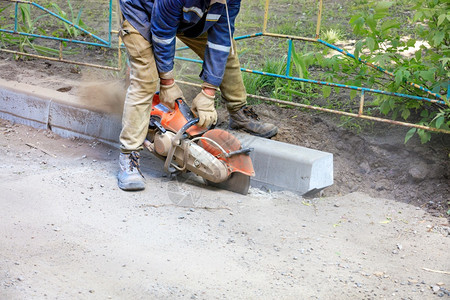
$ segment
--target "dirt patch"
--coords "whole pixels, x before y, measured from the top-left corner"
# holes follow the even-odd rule
[[[450,162],[449,158],[450,144],[450,135],[435,135],[430,143],[422,145],[417,137],[404,144],[404,138],[409,128],[379,123],[359,122],[363,128],[359,133],[340,127],[341,122],[337,116],[282,108],[272,105],[257,106],[257,110],[269,120],[276,120],[278,116],[283,116],[283,120],[279,121],[280,133],[275,139],[281,141],[329,152],[334,154],[335,170],[335,184],[331,187],[324,190],[324,195],[343,195],[356,191],[363,192],[375,197],[382,197],[393,199],[427,208],[434,216],[448,216],[447,212],[450,207],[449,199],[450,191]]]
[[[411,139],[408,143],[404,145],[404,138],[409,128],[379,123],[359,122],[362,131],[356,132],[341,126],[342,122],[337,116],[296,109],[283,108],[277,105],[261,104],[254,107],[264,121],[271,121],[276,123],[280,130],[274,140],[285,142],[323,151],[333,153],[334,157],[334,171],[335,181],[334,185],[323,190],[320,195],[324,196],[345,195],[356,191],[365,193],[375,197],[383,197],[396,200],[425,208],[435,216],[449,217],[447,212],[450,208],[450,162],[449,158],[450,144],[450,135],[434,135],[432,141],[422,146],[418,138]],[[222,118],[218,126],[227,127],[227,118]],[[227,116],[226,111],[222,110],[221,116]]]

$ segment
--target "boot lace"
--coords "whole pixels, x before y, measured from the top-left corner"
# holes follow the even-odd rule
[[[254,111],[252,107],[244,107],[243,111],[244,115],[255,120],[259,121],[260,119],[256,112]]]
[[[130,153],[130,171],[133,171],[133,168],[136,168],[141,176],[144,177],[140,169],[139,161],[140,157],[140,153],[136,151],[134,151]]]

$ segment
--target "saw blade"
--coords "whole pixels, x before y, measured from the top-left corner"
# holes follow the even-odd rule
[[[245,195],[248,193],[250,185],[250,176],[241,173],[235,172],[236,173],[232,173],[228,179],[222,182],[218,183],[214,183],[210,181],[206,180],[207,184],[214,187],[227,190]]]

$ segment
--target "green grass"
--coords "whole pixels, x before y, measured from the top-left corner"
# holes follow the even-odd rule
[[[276,78],[268,76],[260,75],[244,72],[243,75],[244,83],[247,89],[247,93],[254,94],[259,94],[270,95],[275,88]],[[266,61],[262,68],[263,73],[264,72],[276,74],[281,74],[286,70],[286,65],[285,58],[280,59],[270,59]]]

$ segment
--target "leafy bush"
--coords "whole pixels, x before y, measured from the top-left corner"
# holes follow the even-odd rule
[[[355,46],[355,56],[384,67],[393,71],[394,77],[392,81],[384,82],[384,87],[388,90],[394,92],[408,92],[433,98],[432,96],[410,86],[406,82],[414,82],[418,83],[435,93],[446,95],[448,91],[449,75],[448,63],[450,51],[449,52],[450,15],[447,8],[447,0],[420,0],[413,2],[412,10],[415,15],[408,21],[412,26],[413,32],[412,36],[401,35],[405,32],[399,17],[393,17],[390,9],[394,2],[384,1],[370,1],[363,6],[359,13],[353,15],[350,21],[355,34],[365,38],[358,41]],[[400,98],[394,98],[386,96],[380,96],[375,103],[379,106],[380,112],[386,115],[390,114],[395,119],[400,117],[406,120],[412,117],[420,117],[414,121],[418,124],[450,130],[450,109],[448,99],[444,96],[445,105],[440,105]],[[417,131],[423,144],[431,139],[430,132],[413,128],[408,133],[405,139],[406,143]],[[404,51],[409,51],[411,55],[402,55]],[[371,85],[374,81],[366,80],[366,84]]]

